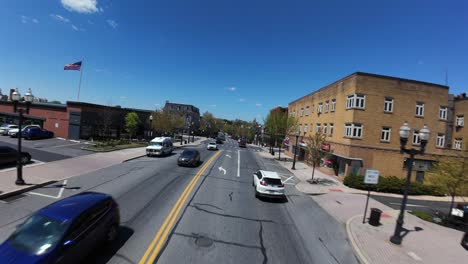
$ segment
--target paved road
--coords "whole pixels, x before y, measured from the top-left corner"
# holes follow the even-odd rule
[[[60,160],[70,158],[71,156],[45,151],[39,149],[23,146],[21,151],[28,152],[32,157],[32,159],[37,160],[43,162],[48,162]],[[15,144],[4,142],[0,142],[0,145],[12,147],[12,148],[17,149],[17,145]]]
[[[407,206],[407,210],[417,210],[426,212],[432,215],[437,211],[442,212],[445,214],[448,214],[450,206],[450,202],[439,201],[435,201],[419,200],[408,199]],[[394,209],[400,210],[400,207],[402,198],[387,197],[383,196],[373,195],[372,193],[372,198]]]
[[[279,166],[273,161],[261,158],[249,149],[239,149],[236,142],[228,140],[218,152],[210,152],[205,150],[204,146],[200,147],[203,164],[197,168],[176,167],[177,155],[161,158],[141,158],[85,175],[69,179],[64,189],[62,185],[54,185],[39,189],[15,200],[0,203],[0,241],[2,241],[13,231],[15,226],[32,212],[58,199],[87,190],[110,193],[120,205],[122,226],[116,243],[99,251],[98,255],[90,256],[86,263],[138,263],[148,250],[150,256],[154,252],[151,243],[180,197],[193,178],[199,175],[200,180],[193,185],[193,191],[187,198],[187,202],[181,208],[180,215],[173,223],[173,228],[167,230],[167,240],[162,241],[162,247],[155,259],[159,263],[358,263],[346,239],[344,227],[329,215],[310,198],[297,192],[293,185],[295,180],[290,173]],[[252,185],[252,173],[260,168],[278,171],[286,182],[287,192],[287,202],[255,199]],[[219,156],[209,166],[205,166],[211,157],[220,152]],[[203,174],[196,174],[201,170],[205,170]]]

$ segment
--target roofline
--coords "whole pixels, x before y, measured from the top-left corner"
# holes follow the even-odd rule
[[[343,81],[352,77],[359,76],[377,77],[378,78],[394,80],[402,81],[428,85],[435,86],[442,88],[449,89],[449,87],[445,85],[443,85],[432,83],[421,81],[415,80],[396,77],[384,75],[362,72],[355,72],[320,88],[319,89],[314,91],[295,100],[288,103],[288,106],[307,97],[324,89],[335,84]]]
[[[154,111],[142,109],[128,108],[121,107],[109,106],[97,104],[84,102],[72,101],[67,101],[67,106],[74,105],[79,105],[95,107],[110,108],[117,109],[134,111],[151,113]]]
[[[63,104],[44,103],[37,102],[32,102],[31,105],[33,108],[34,106],[37,107],[54,108],[66,109],[67,105]],[[13,105],[13,102],[11,101],[0,101],[0,104],[9,105]],[[25,104],[24,102],[20,102],[21,105]]]

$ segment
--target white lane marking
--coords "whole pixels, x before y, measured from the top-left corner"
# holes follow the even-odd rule
[[[405,206],[416,207],[427,207],[429,206],[418,205],[412,204],[408,204]],[[388,204],[401,205],[401,203],[400,203],[390,203]]]
[[[61,140],[67,140],[65,138],[57,137],[55,138]]]
[[[80,141],[76,140],[68,140],[71,142],[80,143]]]
[[[226,170],[220,166],[221,167],[218,167],[219,172],[220,171],[223,171],[223,174],[226,175]]]
[[[63,183],[63,187],[61,187],[57,196],[54,196],[40,193],[32,192],[28,192],[31,194],[45,197],[55,199],[60,199],[62,195],[64,190],[67,183],[67,180],[64,180]]]
[[[283,180],[283,184],[287,182],[295,176],[291,176],[284,181]]]
[[[237,177],[240,177],[240,150],[238,150],[238,164],[237,173]]]
[[[228,154],[224,155],[230,158],[232,157]]]
[[[413,252],[408,252],[407,254],[412,258],[417,261],[422,261],[422,259],[417,255]]]

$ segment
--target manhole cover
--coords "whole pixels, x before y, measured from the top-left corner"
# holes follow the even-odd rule
[[[200,247],[209,247],[213,244],[213,240],[207,237],[205,237],[201,236],[203,237],[198,237],[195,241],[196,245],[198,245]]]

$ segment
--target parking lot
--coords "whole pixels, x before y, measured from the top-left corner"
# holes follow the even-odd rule
[[[72,141],[55,138],[49,138],[51,139],[33,140],[22,140],[22,151],[27,152],[32,156],[32,162],[26,166],[30,166],[37,165],[42,163],[54,161],[90,154],[94,152],[81,149],[85,146],[89,144],[89,142],[81,141]],[[5,136],[0,136],[0,145],[11,147],[16,149],[18,139]],[[14,164],[6,167],[4,166],[0,167],[0,170],[6,170],[14,167]]]

